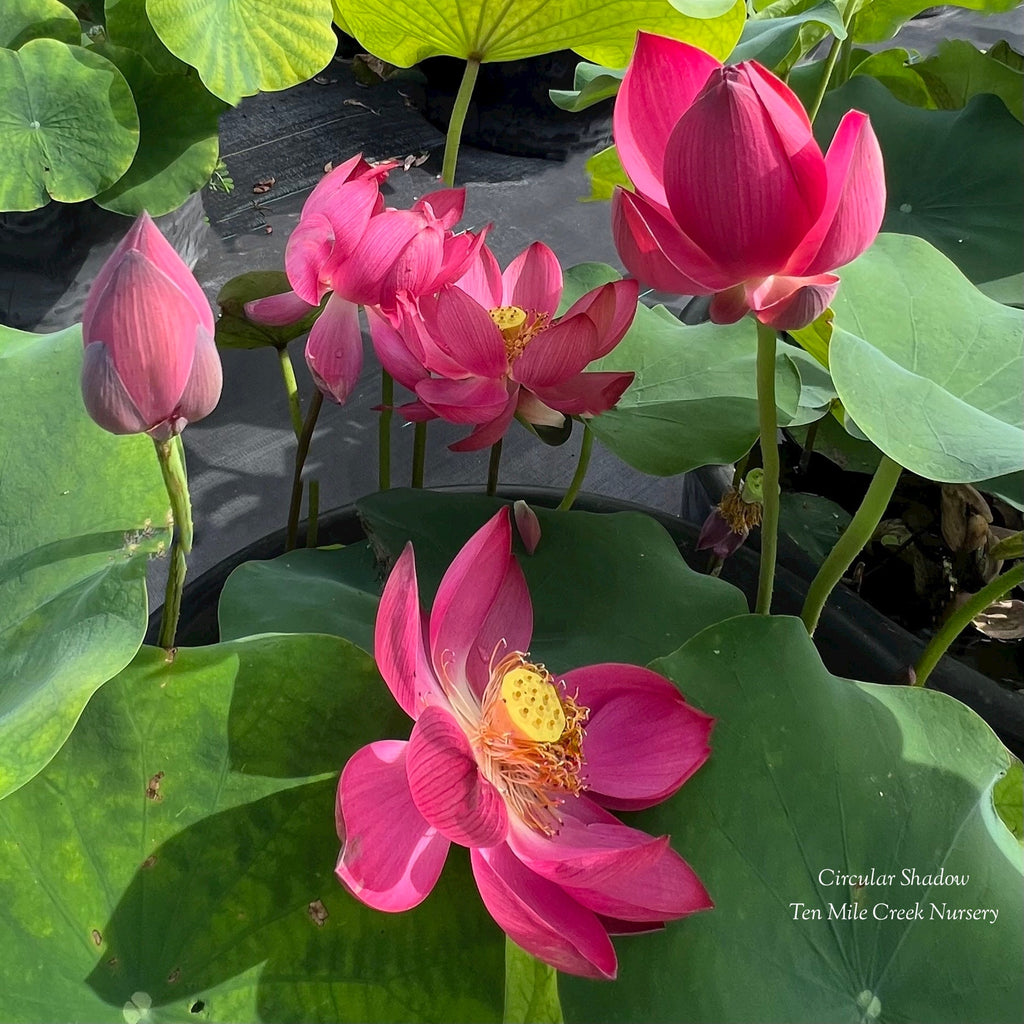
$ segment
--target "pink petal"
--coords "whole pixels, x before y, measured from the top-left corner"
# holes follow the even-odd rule
[[[422,211],[428,206],[433,216],[444,229],[451,229],[463,217],[466,193],[464,188],[449,188],[435,191],[425,195],[413,205],[412,210],[417,211]]]
[[[806,117],[788,89],[753,62],[717,71],[673,130],[666,149],[665,182],[668,204],[680,229],[732,280],[716,286],[715,291],[744,279],[779,272],[821,212],[827,187],[825,166]]]
[[[747,298],[747,290],[743,284],[739,284],[731,288],[715,293],[712,297],[709,310],[710,318],[714,324],[730,324],[738,322],[750,311]]]
[[[222,390],[222,366],[213,333],[200,326],[196,330],[196,338],[192,365],[187,382],[174,412],[176,418],[182,421],[181,426],[201,420],[212,412],[219,402]]]
[[[426,328],[437,350],[463,369],[465,373],[484,378],[503,378],[507,372],[508,362],[504,341],[500,331],[485,309],[457,286],[443,289],[434,301],[426,300],[421,307]]]
[[[781,330],[794,330],[808,325],[825,311],[838,289],[839,278],[830,273],[806,278],[776,276],[768,279],[752,290],[748,290],[747,299],[759,321]]]
[[[849,111],[843,116],[825,158],[828,177],[828,196],[821,216],[793,257],[791,271],[802,276],[814,276],[845,265],[866,250],[876,237],[885,213],[886,188],[882,154],[868,117],[859,111]]]
[[[307,364],[317,386],[325,396],[339,404],[343,404],[358,381],[363,364],[363,346],[356,305],[333,293],[310,332],[305,350]]]
[[[444,249],[444,232],[438,225],[426,225],[414,235],[395,260],[381,284],[380,301],[385,308],[394,308],[399,294],[415,297],[432,289],[432,283],[442,268]]]
[[[365,305],[380,304],[385,283],[409,243],[424,226],[424,216],[411,211],[387,210],[371,218],[352,252],[340,249],[335,252],[324,271],[334,290],[350,301]]]
[[[330,222],[334,239],[334,247],[332,256],[335,260],[349,256],[356,248],[370,221],[374,217],[379,196],[378,182],[371,179],[355,179],[339,185],[335,190],[324,194],[324,201],[314,204],[307,203],[300,218],[300,223],[312,216],[323,216]]]
[[[462,279],[483,247],[491,225],[487,225],[480,231],[475,233],[466,231],[455,235],[449,234],[445,236],[442,264],[432,282],[423,289],[423,294],[431,294]]]
[[[85,347],[83,361],[81,382],[84,405],[91,418],[104,429],[115,434],[133,434],[145,432],[151,425],[138,410],[117,374],[107,345],[102,342],[92,342]]]
[[[382,592],[375,625],[374,642],[374,657],[380,672],[398,704],[414,721],[427,705],[447,702],[426,655],[423,619],[419,602],[414,552],[411,543],[406,546],[389,575]]]
[[[737,283],[738,279],[715,266],[701,249],[681,231],[672,219],[668,210],[656,206],[643,196],[625,191],[616,187],[612,202],[612,226],[616,248],[627,270],[641,282],[658,290],[678,294],[706,294]]]
[[[503,287],[502,306],[516,306],[524,310],[543,313],[553,316],[557,309],[563,286],[562,270],[554,252],[542,242],[534,242],[511,262],[502,275]]]
[[[673,683],[647,669],[632,665],[602,664],[572,670],[561,678],[569,695],[577,695],[577,701],[591,710],[583,746],[588,790],[593,799],[607,807],[630,810],[653,806],[671,795],[700,767],[709,755],[708,740],[714,719],[688,705]]]
[[[386,178],[389,170],[397,164],[393,163],[383,164],[372,167],[364,161],[361,154],[357,154],[333,169],[319,181],[305,201],[302,213],[303,217],[316,213],[325,213],[337,203],[336,196],[339,189],[353,180],[363,179],[377,185]]]
[[[463,452],[472,451],[491,446],[504,436],[512,420],[517,408],[517,400],[520,390],[517,385],[511,387],[507,403],[500,413],[490,422],[479,425],[466,437],[448,446],[452,452]]]
[[[330,288],[325,272],[334,244],[334,230],[326,216],[314,213],[301,219],[289,237],[285,252],[285,267],[289,281],[298,296],[311,305],[318,305]]]
[[[585,977],[613,979],[618,971],[615,952],[607,933],[596,916],[578,903],[560,887],[532,872],[504,844],[490,849],[471,850],[471,862],[475,879],[485,906],[502,929],[523,949],[560,971]]]
[[[104,290],[91,305],[89,323],[83,323],[83,337],[87,343],[100,342],[106,343],[109,357],[124,388],[142,417],[151,426],[169,418],[177,406],[191,371],[198,328],[204,323],[183,291],[154,263],[138,250],[129,249],[108,278]]]
[[[407,750],[406,771],[412,799],[425,820],[449,840],[471,848],[493,846],[503,841],[508,829],[508,816],[504,800],[495,787],[481,775],[473,751],[465,734],[451,712],[439,706],[430,706],[423,710],[412,730]]]
[[[413,401],[397,407],[395,411],[399,413],[409,422],[424,422],[438,418],[437,414],[422,403],[417,401]]]
[[[568,319],[579,313],[586,313],[598,329],[598,340],[594,358],[599,358],[609,353],[620,341],[633,322],[637,308],[639,289],[639,282],[633,278],[610,282],[587,293],[569,308],[562,319]]]
[[[450,843],[424,820],[413,803],[406,775],[406,755],[408,743],[396,741],[380,741],[360,749],[348,761],[339,780],[336,813],[339,836],[344,844],[335,870],[338,878],[358,899],[377,910],[398,912],[414,908],[428,896],[441,873]]]
[[[631,371],[623,373],[606,371],[582,373],[567,381],[549,388],[536,387],[531,389],[544,404],[569,416],[595,416],[612,409],[636,377]]]
[[[243,307],[246,318],[255,323],[270,326],[286,326],[300,320],[317,307],[307,303],[294,290],[246,302]]]
[[[440,417],[452,423],[465,423],[480,424],[488,422],[501,413],[508,399],[508,389],[503,381],[478,378],[469,378],[461,380],[450,380],[443,378],[427,378],[418,382],[415,387],[416,396]]]
[[[555,386],[580,373],[594,358],[597,347],[598,331],[593,321],[585,313],[571,318],[563,318],[533,338],[510,366],[513,378],[529,388]]]
[[[634,53],[616,99],[613,118],[614,139],[624,169],[637,190],[662,206],[667,205],[663,173],[666,146],[673,127],[691,104],[713,71],[722,66],[715,58],[694,46],[640,31]]]
[[[541,529],[538,517],[526,501],[522,500],[516,500],[513,505],[514,518],[517,530],[528,554],[534,554],[541,538]],[[532,625],[530,632],[532,636]]]
[[[430,375],[413,349],[416,343],[415,336],[411,336],[393,326],[389,319],[375,307],[369,305],[365,310],[370,328],[371,337],[375,352],[384,369],[401,384],[410,390],[415,390],[416,384]]]
[[[500,266],[489,247],[482,245],[478,250],[464,272],[455,282],[460,289],[470,296],[486,310],[500,307],[502,303],[502,278]]]

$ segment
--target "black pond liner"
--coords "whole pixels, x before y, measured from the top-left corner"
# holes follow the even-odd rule
[[[916,663],[925,646],[923,642],[884,616],[842,584],[835,589],[821,617],[814,640],[825,665],[834,675],[880,683],[906,684],[908,667]],[[980,715],[1017,757],[1024,757],[1024,691],[1010,690],[950,656],[944,657],[929,677],[928,687],[952,695]],[[227,577],[245,561],[273,559],[284,552],[285,530],[280,530],[236,552],[185,586],[177,637],[179,646],[202,646],[219,642],[218,602]],[[644,513],[658,521],[670,534],[688,565],[700,568],[706,561],[705,553],[695,551],[699,527],[684,520],[618,499],[583,493],[573,509],[601,513],[632,511]],[[808,583],[816,568],[807,557],[780,537],[780,561],[776,574],[773,611],[778,614],[799,615]],[[354,505],[326,512],[319,520],[318,537],[321,546],[364,542],[366,535]],[[751,602],[757,588],[760,554],[748,544],[727,559],[721,577],[741,589]],[[549,488],[499,488],[499,497],[509,500],[522,498],[539,507],[555,507],[563,495]],[[146,643],[155,644],[160,624],[160,608],[150,615]],[[443,489],[450,492],[478,490],[458,487]],[[766,663],[770,662],[771,651],[765,651]]]

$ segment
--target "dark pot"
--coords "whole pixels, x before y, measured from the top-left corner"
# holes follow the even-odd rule
[[[906,683],[908,666],[914,665],[925,648],[923,642],[885,617],[847,587],[838,586],[823,612],[814,640],[826,667],[835,675],[881,683]],[[928,686],[957,698],[981,716],[1017,757],[1024,757],[1024,691],[1011,690],[947,655],[929,677]],[[274,558],[284,551],[285,533],[282,529],[249,546],[205,572],[185,587],[177,638],[180,646],[200,646],[219,642],[217,608],[221,590],[232,571],[244,562]],[[639,511],[657,520],[669,532],[687,563],[696,568],[704,564],[706,555],[695,548],[699,528],[690,522],[622,500],[596,495],[581,495],[574,508],[592,512]],[[773,612],[798,616],[814,565],[782,537],[781,560],[777,569]],[[319,540],[322,545],[358,543],[366,538],[355,506],[348,506],[326,513],[319,521]],[[756,550],[744,546],[727,560],[721,577],[743,590],[751,602],[757,588],[759,556]],[[561,492],[543,488],[502,489],[499,496],[508,499],[522,498],[541,507],[554,507],[562,498]],[[146,643],[156,643],[160,622],[159,608],[150,617]]]
[[[569,49],[518,61],[485,63],[481,65],[462,133],[462,143],[506,154],[563,160],[572,152],[602,148],[611,144],[611,116],[613,100],[609,99],[578,113],[564,111],[553,104],[548,94],[549,89],[572,89],[575,66],[582,59]],[[410,94],[428,120],[442,131],[446,131],[456,95],[465,67],[465,61],[447,57],[436,57],[424,61],[418,66],[427,79],[426,85],[412,86]]]

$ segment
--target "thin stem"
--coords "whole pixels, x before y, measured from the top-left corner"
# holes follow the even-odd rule
[[[902,466],[883,455],[862,502],[850,523],[826,558],[808,589],[801,616],[809,634],[813,634],[829,595],[873,535],[886,510],[902,471]]]
[[[594,434],[585,420],[583,426],[584,430],[581,448],[576,470],[563,499],[556,509],[560,511],[568,511],[573,505],[583,483],[588,469],[593,447]]]
[[[299,515],[301,508],[302,486],[302,472],[323,400],[323,393],[318,388],[314,393],[298,440],[295,461],[292,492],[286,536],[286,552],[294,549],[297,539]]]
[[[308,490],[308,507],[307,537],[306,544],[307,548],[316,548],[318,533],[319,491],[319,480],[310,480]]]
[[[169,649],[174,647],[177,626],[180,614],[181,599],[187,567],[187,555],[191,550],[193,538],[193,522],[182,448],[179,438],[173,437],[167,440],[154,442],[162,475],[171,505],[173,528],[168,575],[158,641],[160,646]]]
[[[761,530],[761,548],[759,577],[755,613],[769,615],[774,584],[780,499],[780,464],[777,439],[777,415],[775,393],[776,351],[776,329],[757,322],[757,353],[756,370],[761,452],[764,475],[764,503]]]
[[[423,488],[427,432],[427,421],[415,422],[411,484],[413,488]]]
[[[491,447],[486,488],[486,494],[493,497],[496,493],[503,440],[499,438]]]
[[[834,36],[832,41],[816,91],[808,111],[809,120],[813,123],[820,107],[842,50],[842,40]]]
[[[933,669],[955,639],[970,622],[990,605],[1004,597],[1010,590],[1024,582],[1024,563],[1019,563],[1007,572],[989,582],[983,589],[973,595],[953,612],[928,644],[916,666],[913,686],[924,686]]]
[[[278,349],[279,361],[283,380],[288,400],[290,414],[294,433],[297,439],[300,435],[302,428],[302,417],[301,402],[293,365],[286,345]]]
[[[381,409],[379,423],[379,465],[378,488],[383,491],[390,488],[391,434],[392,411],[394,400],[394,381],[390,374],[382,368],[381,373]]]
[[[749,449],[735,465],[731,486],[733,490],[739,490],[743,478],[750,460],[750,453]]]
[[[454,186],[457,160],[463,127],[481,62],[478,57],[470,56],[467,60],[465,71],[456,96],[450,118],[443,159],[442,176],[444,183],[449,186]]]
[[[810,424],[806,435],[798,465],[799,473],[806,474],[808,470],[811,457],[814,451],[814,446],[819,426],[823,420],[819,419]]]

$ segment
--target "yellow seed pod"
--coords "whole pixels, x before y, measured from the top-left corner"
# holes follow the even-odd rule
[[[512,723],[526,737],[537,742],[556,742],[561,736],[567,724],[557,691],[551,682],[531,666],[519,666],[507,672],[502,678],[500,694]]]

